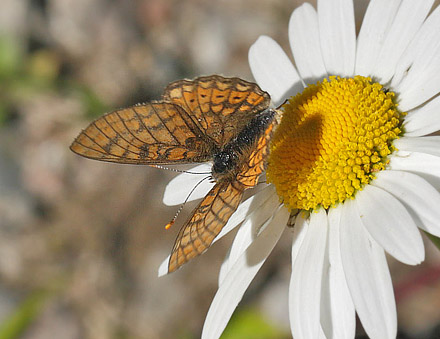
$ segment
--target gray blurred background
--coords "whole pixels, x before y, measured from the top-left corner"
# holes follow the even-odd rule
[[[81,158],[68,150],[71,141],[91,120],[109,110],[159,98],[164,87],[173,80],[209,74],[220,74],[253,80],[246,57],[249,47],[262,33],[275,38],[291,56],[287,33],[289,16],[300,1],[270,0],[216,1],[188,0],[0,0],[0,338],[199,338],[206,313],[216,290],[218,270],[233,236],[227,236],[202,256],[170,276],[157,278],[157,267],[170,252],[179,228],[194,205],[188,204],[175,226],[167,232],[163,227],[173,216],[177,208],[162,205],[162,195],[166,184],[175,174],[171,172],[147,167],[102,163]],[[289,338],[287,298],[290,269],[290,235],[287,231],[251,286],[225,333],[224,338]],[[439,338],[440,308],[440,254],[427,240],[427,261],[421,266],[409,267],[390,260],[397,300],[401,338]],[[355,1],[358,30],[367,1]]]

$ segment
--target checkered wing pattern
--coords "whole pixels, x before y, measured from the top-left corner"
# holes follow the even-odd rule
[[[169,263],[169,272],[173,272],[181,266],[193,258],[201,254],[208,249],[214,239],[218,235],[238,206],[242,198],[244,187],[239,182],[229,182],[217,183],[200,203],[190,218],[180,231],[172,251]]]
[[[255,144],[248,150],[250,152],[249,156],[245,156],[242,158],[241,167],[235,179],[247,188],[254,187],[257,183],[260,176],[266,169],[267,162],[266,162],[269,151],[269,142],[274,128],[277,124],[277,120],[274,119],[259,138]]]
[[[248,82],[239,78],[227,78],[217,75],[210,75],[212,76],[201,77],[191,80],[179,80],[168,85],[164,92],[163,101],[175,103],[185,109],[194,120],[195,124],[220,148],[226,144],[242,130],[249,122],[255,114],[264,110],[269,107],[270,101],[270,96],[259,88],[256,84]]]
[[[72,151],[84,157],[105,161],[130,164],[167,164],[201,162],[209,160],[213,154],[209,144],[203,139],[203,134],[181,107],[173,104],[160,102],[161,103],[148,103],[108,113],[92,122],[74,141],[71,146]]]

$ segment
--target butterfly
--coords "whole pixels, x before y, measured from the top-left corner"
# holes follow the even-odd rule
[[[197,77],[193,80],[181,80],[170,83],[165,89],[161,100],[140,104],[108,113],[98,118],[79,134],[70,147],[72,151],[84,157],[104,161],[127,164],[164,165],[212,162],[211,177],[216,183],[194,210],[179,232],[169,259],[168,272],[173,272],[191,259],[206,251],[240,203],[245,190],[256,185],[259,177],[265,169],[271,135],[278,122],[278,110],[269,109],[270,101],[269,94],[260,89],[258,85],[238,78],[228,78],[217,75]]]

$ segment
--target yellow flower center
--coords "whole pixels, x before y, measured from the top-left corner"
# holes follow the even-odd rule
[[[387,156],[393,152],[392,141],[402,133],[401,126],[404,114],[398,111],[394,99],[394,93],[386,90],[379,84],[366,77],[357,76],[353,78],[332,77],[314,85],[310,85],[301,93],[291,98],[282,108],[284,112],[281,122],[274,134],[271,144],[271,152],[268,162],[267,179],[274,184],[281,199],[290,209],[301,209],[306,210],[315,209],[320,206],[327,208],[352,197],[374,178],[375,173],[384,169],[387,163]]]

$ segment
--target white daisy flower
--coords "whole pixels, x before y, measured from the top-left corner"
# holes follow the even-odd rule
[[[424,260],[424,246],[419,228],[435,236],[440,236],[440,195],[436,188],[440,187],[440,137],[427,135],[440,130],[440,83],[437,76],[440,72],[440,6],[431,11],[434,0],[370,0],[358,37],[356,37],[353,4],[352,0],[318,0],[317,11],[307,2],[293,12],[289,24],[289,37],[296,68],[278,44],[271,37],[261,36],[250,48],[249,61],[254,77],[262,89],[269,92],[276,107],[288,99],[283,106],[283,118],[272,140],[267,173],[269,185],[241,205],[216,240],[236,226],[241,224],[229,253],[220,271],[219,288],[208,313],[202,334],[202,338],[216,338],[220,336],[250,283],[285,230],[291,211],[301,211],[293,224],[292,272],[289,290],[289,314],[293,338],[353,338],[355,334],[355,312],[370,338],[395,338],[397,331],[396,305],[385,252],[404,263],[414,266]],[[180,204],[184,199],[182,182],[192,187],[199,178],[183,174],[168,185],[164,198],[166,204]],[[210,188],[206,181],[191,198],[200,198]],[[183,193],[176,199],[176,185]]]

